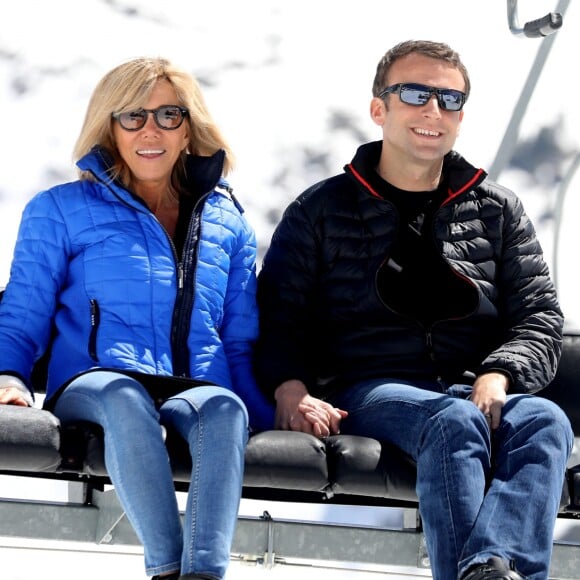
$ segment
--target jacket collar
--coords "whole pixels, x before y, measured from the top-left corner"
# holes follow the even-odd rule
[[[374,197],[382,198],[379,192],[381,188],[381,180],[376,171],[382,150],[382,141],[374,141],[360,146],[350,164],[345,167],[345,171],[354,177],[356,181]],[[444,204],[456,197],[465,191],[476,187],[486,178],[487,174],[483,169],[477,169],[463,158],[457,151],[451,151],[445,157],[443,163],[443,171],[446,177],[449,189]]]
[[[225,159],[225,151],[219,150],[211,156],[187,155],[185,163],[185,189],[196,197],[200,196],[211,191],[218,186],[227,190],[229,185],[221,178]],[[77,162],[77,166],[80,170],[92,173],[100,182],[113,187],[121,187],[119,183],[114,182],[109,175],[109,171],[113,164],[113,158],[110,152],[102,146],[96,146],[86,155]]]

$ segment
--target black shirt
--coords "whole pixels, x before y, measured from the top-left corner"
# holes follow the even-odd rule
[[[400,215],[400,223],[395,242],[377,276],[379,294],[385,303],[392,309],[399,313],[414,318],[428,327],[438,320],[455,317],[467,313],[459,311],[457,300],[458,291],[465,283],[455,274],[444,260],[436,246],[433,234],[433,216],[446,196],[447,184],[443,179],[437,189],[428,191],[407,191],[399,189],[379,178],[382,183],[378,191],[383,197],[395,205]]]

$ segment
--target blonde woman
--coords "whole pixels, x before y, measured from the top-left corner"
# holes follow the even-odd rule
[[[220,580],[226,572],[239,505],[249,421],[259,430],[272,425],[273,410],[256,388],[251,371],[251,347],[258,330],[255,300],[255,236],[224,177],[232,167],[232,153],[210,115],[195,78],[161,58],[138,58],[117,66],[103,77],[94,90],[74,152],[81,179],[41,192],[28,203],[21,222],[10,277],[0,308],[0,403],[31,405],[30,372],[38,353],[51,349],[45,405],[65,423],[83,420],[99,424],[104,431],[106,467],[124,509],[144,547],[146,572],[155,578]],[[163,436],[165,426],[176,430],[189,444],[193,465],[184,526],[180,522],[171,470]]]

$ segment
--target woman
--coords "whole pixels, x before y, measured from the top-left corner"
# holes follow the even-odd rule
[[[144,547],[146,572],[155,578],[178,579],[222,579],[227,568],[240,499],[249,413],[252,425],[260,430],[272,426],[273,410],[256,388],[251,371],[251,349],[258,330],[255,300],[255,236],[224,178],[232,166],[231,152],[207,110],[199,86],[192,77],[161,58],[138,58],[117,66],[103,77],[93,93],[74,152],[81,179],[43,191],[29,202],[22,217],[9,280],[0,309],[0,404],[32,405],[29,378],[35,359],[50,346],[51,350],[45,405],[64,423],[87,420],[104,428],[106,466],[122,505]],[[172,427],[188,442],[194,466],[182,530],[164,438],[165,427]]]

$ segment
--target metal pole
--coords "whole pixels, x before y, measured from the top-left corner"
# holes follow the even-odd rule
[[[524,116],[552,46],[557,35],[554,33],[544,37],[539,47],[536,57],[521,93],[493,163],[489,172],[490,179],[497,180],[502,171],[510,160],[517,143],[521,122]],[[557,10],[562,16],[567,10],[570,0],[560,0]]]
[[[558,12],[552,12],[541,18],[527,22],[520,28],[518,14],[518,0],[507,0],[507,5],[508,23],[511,33],[517,36],[525,36],[529,38],[537,38],[547,36],[551,34],[561,27],[563,22],[562,15]]]
[[[563,211],[565,197],[571,182],[580,164],[580,153],[577,153],[574,158],[557,192],[554,213],[554,232],[552,254],[552,274],[555,287],[559,289],[559,276],[558,259],[560,240],[560,234]]]

